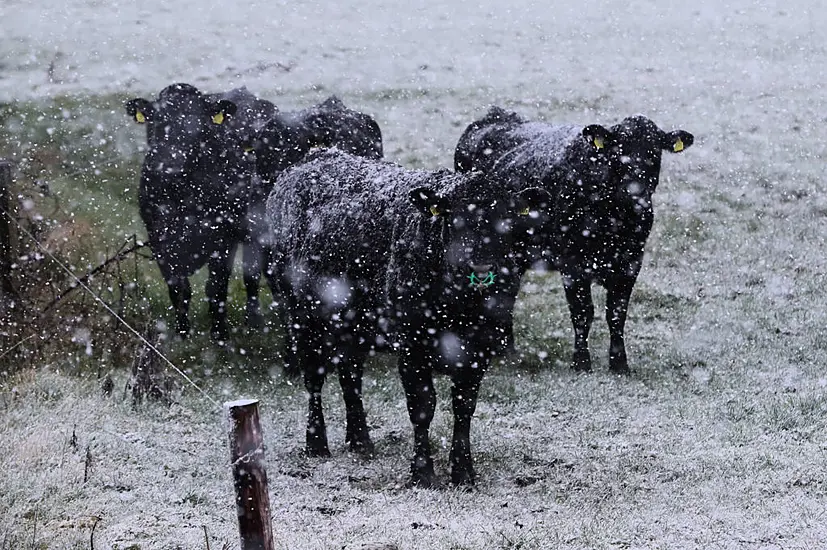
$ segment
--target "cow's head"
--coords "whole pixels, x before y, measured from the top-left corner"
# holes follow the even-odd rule
[[[583,129],[582,134],[596,154],[607,160],[612,174],[612,183],[618,186],[617,191],[642,204],[650,205],[651,197],[657,186],[659,179],[662,151],[680,153],[693,144],[694,136],[688,132],[681,130],[665,132],[656,126],[654,122],[643,116],[638,115],[624,119],[621,123],[613,126],[609,129],[599,125],[589,125]]]
[[[161,91],[157,100],[151,101],[141,98],[132,99],[125,103],[126,112],[136,123],[146,125],[147,131],[148,150],[145,165],[151,171],[172,175],[184,173],[189,163],[200,153],[219,155],[222,151],[209,149],[217,146],[214,138],[227,119],[236,112],[236,104],[226,99],[216,99],[206,96],[193,86],[186,84],[174,84]]]
[[[266,123],[256,136],[254,144],[258,174],[273,177],[291,165],[290,158],[302,154],[308,148],[299,141],[300,136],[287,120],[282,117],[275,117]]]
[[[542,189],[534,188],[515,193],[479,173],[472,173],[447,192],[440,195],[430,187],[420,187],[410,191],[410,199],[417,210],[440,228],[440,250],[433,250],[434,254],[441,254],[444,269],[454,287],[481,293],[497,287],[498,280],[509,276],[508,267],[528,234],[541,224],[550,201],[548,193]]]
[[[313,120],[304,119],[300,117],[282,116],[271,119],[257,134],[255,141],[255,150],[258,173],[266,177],[274,177],[279,173],[302,160],[309,150],[321,147],[331,147],[333,143],[333,137],[323,124],[317,124],[318,128],[312,124]]]

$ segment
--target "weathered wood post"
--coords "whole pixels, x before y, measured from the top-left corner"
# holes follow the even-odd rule
[[[14,296],[14,289],[12,283],[11,271],[12,259],[11,236],[11,221],[9,218],[12,214],[10,207],[10,198],[12,183],[12,162],[6,160],[0,159],[0,292],[7,296]]]
[[[229,412],[230,424],[230,440],[231,456],[241,543],[241,550],[274,550],[270,513],[270,507],[264,456],[263,440],[259,417],[258,400],[248,399],[224,403]]]

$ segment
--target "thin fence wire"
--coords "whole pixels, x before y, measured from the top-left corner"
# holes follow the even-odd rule
[[[105,309],[163,361],[176,372],[188,383],[205,397],[209,401],[218,408],[222,408],[222,405],[199,386],[185,373],[160,351],[157,347],[147,340],[144,336],[117,313],[70,269],[62,262],[57,258],[45,247],[24,227],[7,211],[2,210],[3,214],[16,225],[19,230],[30,239],[31,239],[44,255],[49,258],[72,278],[75,283],[102,305]]]

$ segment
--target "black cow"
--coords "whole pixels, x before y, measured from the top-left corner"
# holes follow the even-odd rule
[[[243,151],[241,134],[229,128],[229,120],[239,111],[236,103],[219,95],[205,95],[189,84],[174,84],[162,90],[156,100],[132,99],[125,104],[126,112],[138,123],[146,125],[148,148],[142,167],[139,194],[140,215],[147,229],[149,243],[168,288],[175,315],[178,333],[184,337],[189,333],[188,311],[192,292],[188,279],[196,270],[208,263],[209,273],[206,289],[211,320],[211,336],[219,340],[227,339],[226,306],[228,286],[235,250],[239,242],[249,242],[252,233],[247,218],[250,201],[256,186],[254,161]],[[248,297],[248,317],[257,315],[260,263],[255,272],[255,295]],[[235,96],[252,95],[245,91],[234,91]]]
[[[257,172],[253,179],[246,218],[247,228],[242,246],[242,256],[243,276],[247,298],[245,313],[246,323],[252,327],[260,327],[263,323],[259,302],[259,281],[263,270],[273,294],[277,298],[277,274],[272,271],[271,245],[265,211],[265,205],[269,190],[269,185]],[[250,160],[254,160],[254,151],[258,135],[269,122],[279,115],[279,110],[271,101],[260,99],[243,87],[226,92],[210,95],[214,98],[230,100],[237,105],[237,111],[233,116],[228,118],[228,125],[238,142],[238,146],[251,155]]]
[[[347,108],[342,101],[334,95],[320,104],[297,112],[279,113],[270,119],[258,133],[256,147],[257,171],[266,179],[275,179],[281,171],[300,162],[311,149],[318,147],[335,147],[346,152],[372,159],[381,159],[383,155],[382,138],[380,128],[374,119],[368,115]]]
[[[268,201],[268,214],[290,287],[288,307],[295,345],[309,397],[306,449],[310,455],[329,455],[320,395],[327,371],[337,367],[347,412],[346,439],[354,451],[371,452],[372,446],[361,398],[362,363],[372,350],[391,350],[399,355],[398,365],[414,430],[413,484],[428,486],[435,482],[428,432],[435,408],[433,371],[446,372],[454,382],[451,392],[455,424],[450,456],[453,484],[473,483],[475,476],[471,458],[469,432],[481,381],[492,357],[504,347],[503,318],[508,318],[516,296],[501,291],[511,274],[505,267],[516,243],[538,219],[536,204],[549,198],[542,190],[530,189],[516,195],[487,176],[407,170],[393,164],[361,158],[333,149],[311,154],[305,162],[289,170],[278,179]]]
[[[594,281],[607,289],[606,317],[610,331],[609,365],[612,371],[628,372],[624,332],[630,296],[642,263],[645,244],[653,223],[652,197],[659,183],[662,150],[678,153],[693,144],[693,134],[680,130],[665,132],[644,116],[632,116],[609,128],[591,124],[584,128],[527,121],[515,113],[494,107],[481,119],[469,125],[459,140],[455,153],[456,171],[481,171],[499,178],[514,190],[537,186],[544,188],[552,196],[548,219],[533,245],[535,254],[526,254],[514,271],[520,274],[534,262],[541,261],[561,272],[575,334],[572,367],[577,370],[591,370],[591,360],[588,347],[588,337],[594,314],[591,287]]]

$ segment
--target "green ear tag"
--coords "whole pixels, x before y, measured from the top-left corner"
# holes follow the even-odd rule
[[[488,272],[485,277],[481,279],[476,273],[472,272],[471,275],[466,276],[470,281],[470,287],[480,291],[494,284],[495,280],[495,274],[492,272]]]
[[[140,111],[136,111],[134,118],[137,123],[142,124],[146,122],[146,118],[144,114]]]
[[[432,216],[438,216],[441,214],[437,207],[433,206],[432,205],[429,209],[430,212]]]
[[[679,138],[678,137],[673,146],[673,151],[677,153],[677,152],[681,152],[684,148],[684,144],[683,141]]]
[[[248,153],[253,151],[254,149],[254,147],[249,145],[247,145],[243,147],[244,152]]]
[[[522,210],[521,210],[517,213],[521,216],[528,216],[530,213],[530,209],[531,208],[527,207]]]
[[[223,123],[224,121],[224,112],[220,112],[212,116],[212,122],[219,125]]]
[[[595,137],[593,141],[594,145],[597,149],[601,149],[604,148],[604,139],[601,137]]]

